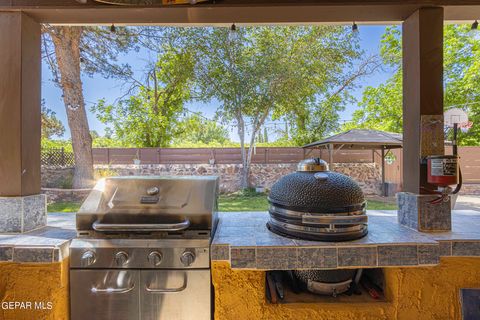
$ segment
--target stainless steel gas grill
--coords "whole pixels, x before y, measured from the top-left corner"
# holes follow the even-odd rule
[[[77,214],[77,239],[73,240],[70,249],[71,320],[97,319],[134,320],[211,319],[210,244],[217,222],[218,177],[114,177],[99,181],[85,201]]]

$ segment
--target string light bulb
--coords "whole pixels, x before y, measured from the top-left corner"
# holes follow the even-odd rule
[[[235,24],[236,23],[233,23],[230,28],[230,30],[228,36],[229,40],[232,41],[236,40],[238,37],[238,33],[237,28]]]
[[[352,32],[356,33],[359,32],[358,25],[354,22],[353,21],[352,28]]]
[[[478,28],[478,26],[479,24],[477,20],[476,20],[472,23],[471,27],[471,30],[477,30]]]

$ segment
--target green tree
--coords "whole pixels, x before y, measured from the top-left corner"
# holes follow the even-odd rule
[[[462,145],[480,145],[480,88],[478,84],[480,80],[480,39],[478,35],[473,33],[468,25],[445,25],[444,30],[444,68],[445,110],[455,107],[461,108],[469,113],[469,117],[473,122],[473,127],[466,133],[460,132],[458,142]],[[358,109],[353,114],[352,122],[345,125],[342,129],[359,128],[372,128],[395,132],[402,132],[402,77],[401,32],[398,27],[388,27],[382,38],[381,49],[381,54],[384,64],[393,69],[394,73],[391,78],[377,87],[367,87],[364,92],[363,97]]]
[[[60,120],[56,117],[56,113],[52,111],[52,110],[45,106],[44,101],[42,101],[41,114],[41,133],[42,139],[50,139],[54,136],[61,136],[65,133],[65,128]]]
[[[342,99],[358,75],[353,69],[353,61],[361,57],[357,39],[347,28],[335,26],[283,27],[252,27],[238,28],[233,32],[225,28],[196,28],[172,31],[176,34],[174,46],[184,48],[196,55],[195,74],[195,98],[205,101],[219,101],[218,115],[226,122],[233,122],[236,126],[241,148],[242,165],[241,186],[248,187],[249,169],[257,136],[267,118],[278,119],[287,115],[290,120],[297,123],[297,127],[307,130],[306,121],[297,118],[325,105],[331,105],[337,108],[343,103]]]
[[[119,54],[135,47],[137,36],[134,29],[122,28],[116,28],[115,32],[106,27],[68,26],[59,26],[43,25],[43,57],[50,67],[53,74],[53,82],[61,89],[68,120],[75,159],[75,171],[73,181],[73,188],[82,188],[91,186],[94,178],[93,173],[92,138],[90,134],[86,113],[81,74],[92,75],[98,73],[107,78],[118,77],[126,79],[132,75],[129,66],[115,63]]]
[[[157,62],[148,71],[143,82],[136,79],[136,93],[114,104],[108,105],[103,100],[91,108],[96,114],[98,119],[103,123],[111,126],[115,136],[124,146],[147,147],[168,147],[175,136],[178,119],[184,109],[184,104],[190,97],[190,83],[193,71],[193,58],[188,52],[177,53],[170,50],[160,55]]]
[[[185,145],[189,145],[222,146],[229,142],[229,135],[227,129],[215,121],[204,118],[201,114],[194,114],[187,117],[178,122],[176,130],[177,132],[172,144],[176,146]]]
[[[364,90],[362,99],[359,104],[360,108],[354,111],[352,121],[348,122],[343,125],[342,130],[349,130],[355,128],[359,128],[380,130],[390,132],[402,132],[403,118],[402,103],[402,71],[397,71],[393,76],[384,83],[376,87],[369,86]]]
[[[63,148],[66,151],[71,152],[73,151],[71,141],[69,140],[50,139],[43,137],[42,137],[41,142],[41,149],[59,149]]]

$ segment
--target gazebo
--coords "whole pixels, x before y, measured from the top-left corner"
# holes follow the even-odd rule
[[[387,132],[377,130],[363,129],[352,129],[345,132],[334,135],[322,140],[308,144],[303,146],[304,149],[319,149],[324,148],[328,150],[329,160],[329,164],[333,165],[333,155],[340,150],[380,150],[381,161],[382,187],[382,194],[386,196],[385,183],[385,158],[391,149],[402,148],[402,134]]]

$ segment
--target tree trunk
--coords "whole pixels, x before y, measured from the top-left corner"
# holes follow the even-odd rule
[[[73,188],[84,188],[91,187],[94,181],[93,172],[92,139],[90,133],[86,112],[81,79],[80,58],[80,42],[82,34],[82,27],[59,26],[57,27],[51,27],[50,34],[55,47],[56,59],[60,76],[59,83],[63,92],[63,97],[70,129],[74,155],[75,159],[75,172],[73,180]]]
[[[252,128],[252,132],[246,161],[246,166],[245,164],[247,179],[248,179],[250,171],[251,161],[253,154],[253,153],[255,146],[255,137],[256,135],[255,128]],[[247,181],[249,187],[249,181]]]
[[[245,127],[243,118],[241,115],[237,115],[236,119],[237,121],[238,129],[238,133],[240,141],[240,145],[242,164],[241,176],[240,183],[240,188],[245,189],[249,187],[249,167],[247,163],[247,154],[245,148]]]
[[[265,119],[263,116],[260,120],[260,123],[257,124],[252,127],[252,131],[249,148],[246,161],[247,165],[247,174],[249,174],[250,170],[251,163],[253,155],[253,153],[255,150],[255,139],[263,124]]]

